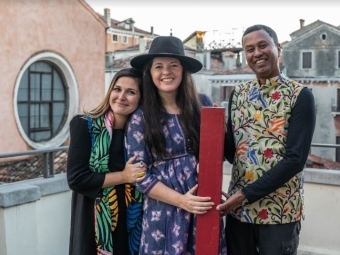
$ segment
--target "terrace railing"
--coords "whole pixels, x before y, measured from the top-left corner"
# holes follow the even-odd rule
[[[43,177],[46,178],[50,178],[54,176],[54,156],[55,152],[62,151],[67,151],[69,147],[67,146],[60,146],[62,147],[58,147],[46,149],[42,149],[32,150],[17,152],[0,154],[0,159],[5,158],[17,157],[29,155],[37,155],[42,154],[43,158]],[[311,147],[315,147],[334,148],[340,148],[340,144],[329,144],[313,143],[312,142]]]
[[[29,155],[41,155],[42,153],[43,161],[43,177],[46,178],[50,178],[54,176],[54,153],[60,151],[66,151],[68,150],[68,146],[60,146],[62,147],[58,147],[46,149],[42,149],[32,150],[17,152],[0,154],[0,159],[3,158],[7,158],[24,156]]]

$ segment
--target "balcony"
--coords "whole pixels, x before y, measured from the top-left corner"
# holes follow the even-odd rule
[[[68,248],[70,227],[71,193],[67,184],[66,173],[56,175],[52,178],[39,178],[0,185],[0,255],[40,255],[45,254],[68,255]],[[305,211],[306,217],[302,224],[299,249],[299,255],[331,255],[340,254],[340,223],[337,219],[340,214],[340,170],[310,169],[306,168],[304,172],[305,180]],[[225,162],[223,172],[223,190],[227,190],[228,184],[230,179],[231,165]]]

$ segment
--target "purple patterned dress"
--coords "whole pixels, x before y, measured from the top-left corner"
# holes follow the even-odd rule
[[[131,116],[126,137],[126,143],[128,158],[138,154],[137,162],[141,160],[148,165],[148,171],[146,177],[143,181],[136,184],[140,191],[145,194],[143,207],[144,213],[142,227],[143,227],[139,254],[180,255],[195,255],[195,228],[196,216],[183,209],[150,198],[147,194],[154,186],[159,181],[180,193],[184,194],[197,184],[198,179],[198,175],[196,170],[197,160],[193,153],[191,152],[179,119],[179,115],[173,114],[168,114],[168,120],[163,129],[166,137],[166,146],[167,150],[171,156],[162,161],[155,161],[155,157],[150,154],[146,147],[144,137],[144,122],[142,110],[140,108]],[[221,226],[221,239],[223,243],[220,254],[226,254],[225,237]]]

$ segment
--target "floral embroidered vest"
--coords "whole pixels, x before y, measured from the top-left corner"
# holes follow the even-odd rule
[[[257,79],[238,85],[235,89],[232,100],[231,111],[231,115],[234,139],[236,148],[236,153],[233,165],[232,175],[228,194],[232,194],[255,181],[279,162],[285,153],[288,127],[292,109],[303,86],[296,82],[287,78],[282,73],[278,76],[267,80],[265,85],[260,85]],[[242,206],[235,208],[232,214],[241,221],[257,224],[282,224],[296,221],[301,218],[303,210],[303,192],[302,173],[299,173],[274,192],[251,204],[244,202]]]

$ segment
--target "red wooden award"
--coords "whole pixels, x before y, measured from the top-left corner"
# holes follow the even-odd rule
[[[220,224],[220,213],[216,210],[216,206],[221,203],[222,180],[223,176],[223,154],[224,146],[225,124],[225,107],[203,107],[201,111],[200,143],[199,162],[198,192],[198,196],[210,196],[215,205],[205,214],[201,215],[197,215],[196,236],[196,255],[219,255]]]

